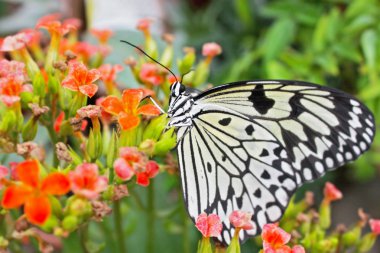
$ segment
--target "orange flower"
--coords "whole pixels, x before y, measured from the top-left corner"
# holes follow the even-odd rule
[[[56,34],[64,35],[70,31],[72,29],[76,29],[76,26],[70,22],[64,23],[63,24],[60,20],[59,22],[60,14],[56,13],[54,14],[47,15],[39,19],[37,23],[36,28],[43,28],[48,30],[51,34],[55,33]]]
[[[263,240],[264,252],[267,253],[287,252],[291,253],[291,249],[290,247],[286,245],[289,241],[291,239],[291,235],[279,227],[275,224],[268,224],[264,225],[263,230],[261,235]]]
[[[100,73],[97,69],[93,69],[89,70],[87,68],[84,64],[77,61],[70,61],[68,65],[69,65],[69,73],[67,77],[62,81],[62,86],[68,89],[75,91],[79,91],[83,94],[91,98],[96,93],[98,89],[97,85],[93,83],[100,78]]]
[[[105,111],[117,116],[119,123],[124,130],[132,129],[138,126],[140,122],[140,119],[138,115],[142,114],[145,115],[153,115],[151,116],[159,115],[160,113],[159,109],[155,106],[151,104],[144,105],[139,107],[139,104],[143,98],[144,94],[142,89],[129,89],[123,91],[122,100],[121,100],[115,96],[109,96],[104,99],[101,104]]]
[[[98,39],[101,44],[106,44],[111,36],[113,35],[113,31],[108,29],[91,29],[91,34]]]
[[[20,183],[9,186],[4,193],[2,201],[2,206],[7,209],[17,208],[23,205],[25,214],[28,221],[34,224],[41,225],[49,218],[52,208],[49,199],[49,195],[65,195],[70,189],[70,183],[66,175],[59,172],[54,172],[50,174],[42,180],[39,178],[39,166],[37,160],[28,160],[18,164],[16,168],[16,172],[19,179]]]
[[[144,63],[141,68],[139,75],[140,79],[145,83],[151,84],[157,86],[163,83],[164,79],[158,65],[154,63]]]
[[[21,100],[19,96],[22,90],[22,80],[21,80],[15,76],[8,76],[10,77],[0,79],[0,98],[3,103],[7,106],[11,106],[15,103]]]

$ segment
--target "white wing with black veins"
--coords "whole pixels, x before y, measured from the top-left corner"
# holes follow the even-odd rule
[[[194,221],[202,212],[219,214],[223,222],[223,231],[219,240],[225,243],[229,243],[234,231],[229,222],[228,217],[234,209],[253,212],[252,220],[255,225],[253,229],[240,234],[243,241],[248,236],[258,235],[265,224],[278,221],[283,214],[292,195],[298,186],[321,176],[328,171],[354,160],[369,148],[374,136],[374,120],[370,111],[354,97],[337,90],[312,84],[292,81],[255,81],[229,84],[212,89],[202,93],[194,98],[194,104],[191,110],[193,126],[187,127],[179,127],[177,134],[178,142],[177,146],[185,201],[189,213]]]

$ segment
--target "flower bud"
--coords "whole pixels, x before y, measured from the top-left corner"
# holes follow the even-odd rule
[[[197,66],[194,73],[194,78],[192,82],[193,86],[193,87],[197,87],[205,83],[209,76],[210,71],[210,67],[209,64],[206,63],[206,61],[201,61]]]
[[[92,206],[90,202],[86,199],[75,196],[73,196],[69,198],[67,202],[67,206],[66,213],[69,215],[77,216],[78,217],[89,218],[92,214]]]
[[[59,224],[59,222],[56,216],[52,215],[50,215],[48,219],[39,227],[46,232],[50,233],[53,232],[54,228],[58,226]]]
[[[96,161],[102,154],[102,137],[99,129],[97,130],[91,129],[90,132],[88,139],[86,148],[89,155],[91,159],[91,161]]]
[[[119,148],[118,147],[118,137],[115,131],[113,131],[110,140],[109,146],[107,151],[106,162],[108,168],[112,168],[113,164],[115,160],[118,155]]]
[[[172,44],[168,44],[164,50],[160,59],[160,63],[169,68],[172,64],[174,53],[173,46]]]
[[[36,118],[32,116],[27,122],[24,126],[22,130],[22,137],[24,142],[30,141],[34,139],[37,133],[38,127],[38,125],[36,121]]]
[[[152,140],[157,141],[161,135],[166,126],[168,121],[166,113],[152,119],[145,129],[143,133],[143,140],[151,139]]]
[[[73,215],[69,215],[65,217],[62,222],[62,228],[70,232],[75,230],[76,228],[77,230],[78,224],[79,222],[77,217]]]
[[[188,73],[191,69],[196,59],[195,50],[194,48],[186,47],[188,48],[184,48],[185,55],[183,59],[177,61],[178,68],[181,75]]]
[[[362,229],[359,225],[356,226],[350,230],[344,233],[342,236],[343,245],[347,246],[345,247],[350,247],[358,243],[360,240]]]
[[[373,233],[369,233],[365,235],[364,235],[360,241],[358,246],[357,248],[359,249],[356,251],[362,253],[370,251],[373,247],[376,241],[377,236]]]
[[[164,155],[171,150],[176,146],[176,136],[174,132],[174,128],[171,128],[163,134],[158,142],[156,143],[153,154],[156,155]]]

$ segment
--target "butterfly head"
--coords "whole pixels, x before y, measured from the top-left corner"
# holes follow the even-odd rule
[[[172,98],[177,97],[183,94],[186,90],[185,86],[180,83],[180,82],[177,81],[175,82],[171,85],[171,96]]]
[[[174,82],[171,86],[171,90],[169,103],[168,116],[170,118],[169,127],[174,126],[191,125],[191,116],[189,113],[194,102],[191,94],[186,91],[186,87],[179,82]]]

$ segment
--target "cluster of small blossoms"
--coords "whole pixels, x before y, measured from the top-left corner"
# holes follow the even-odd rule
[[[311,192],[307,192],[304,199],[298,202],[292,200],[285,214],[279,223],[271,224],[265,224],[262,229],[261,235],[253,239],[255,243],[262,246],[261,253],[294,253],[317,252],[327,253],[344,252],[369,252],[374,246],[377,238],[380,234],[380,220],[376,219],[369,219],[369,216],[359,209],[359,221],[347,228],[344,224],[338,224],[334,230],[331,226],[331,203],[343,198],[343,194],[332,183],[326,182],[324,189],[324,197],[319,207],[316,207],[314,203],[314,197]],[[229,222],[234,229],[234,235],[229,245],[223,245],[216,242],[214,250],[208,238],[213,237],[217,240],[221,238],[222,226],[222,221],[219,215],[202,213],[197,219],[195,225],[202,235],[198,245],[198,253],[210,253],[215,252],[240,253],[240,245],[243,233],[243,230],[250,230],[254,228],[254,223],[252,223],[252,213],[237,210],[232,212],[229,216]],[[369,224],[370,232],[365,233],[367,224]]]
[[[137,82],[141,84],[139,88],[125,88],[130,86],[118,81],[118,75],[126,69],[120,64],[106,64],[106,57],[112,50],[109,41],[114,33],[109,30],[92,29],[88,32],[97,39],[95,44],[79,40],[79,32],[82,25],[79,19],[62,19],[58,13],[40,18],[34,27],[0,39],[0,152],[5,154],[0,170],[0,219],[7,221],[4,234],[0,236],[0,250],[24,244],[33,245],[28,238],[36,238],[40,252],[54,252],[53,242],[48,238],[66,237],[80,228],[84,229],[91,220],[102,221],[105,216],[111,213],[113,204],[115,213],[120,213],[121,205],[127,205],[122,199],[129,195],[138,194],[129,190],[137,186],[150,187],[158,173],[167,171],[178,176],[170,151],[176,144],[174,129],[166,130],[167,117],[144,97],[151,96],[164,108],[168,107],[170,84],[176,79],[166,70],[143,55],[123,61],[130,69]],[[207,82],[211,60],[221,52],[221,47],[214,43],[206,43],[203,48],[203,58],[196,61],[195,49],[186,47],[184,56],[180,59],[173,59],[173,36],[169,34],[162,36],[166,46],[162,53],[158,52],[157,42],[150,32],[151,20],[143,19],[136,26],[144,35],[144,43],[141,47],[151,56],[170,69],[173,61],[177,60],[179,76],[196,69],[184,78],[184,83],[195,88]],[[49,135],[49,143],[39,138],[40,133]],[[18,162],[9,161],[11,153],[19,156]],[[120,241],[124,240],[124,235],[120,233]],[[120,219],[114,226],[120,226]]]

